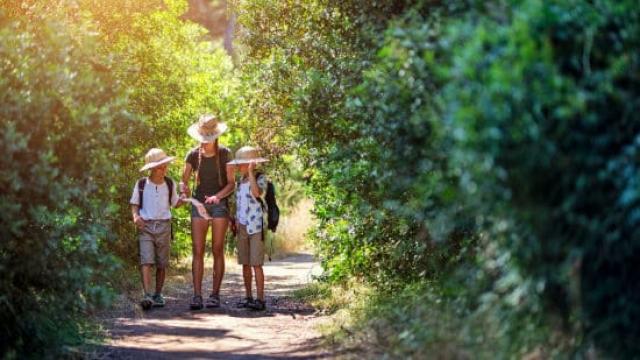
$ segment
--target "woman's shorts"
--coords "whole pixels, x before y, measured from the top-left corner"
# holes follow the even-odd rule
[[[214,218],[224,218],[228,217],[229,213],[227,200],[225,199],[218,204],[203,204],[209,215]],[[195,218],[202,218],[195,207],[192,203],[191,208],[191,215],[192,219]]]

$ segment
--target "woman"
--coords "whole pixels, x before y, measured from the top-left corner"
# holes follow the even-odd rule
[[[233,192],[235,187],[233,169],[227,170],[226,163],[231,160],[231,153],[229,149],[218,144],[218,137],[227,130],[226,124],[222,123],[213,115],[202,115],[197,122],[189,127],[188,134],[195,139],[200,142],[200,146],[193,149],[186,155],[181,187],[185,197],[190,195],[189,180],[194,173],[195,199],[203,203],[208,213],[213,219],[209,221],[200,215],[192,204],[191,218],[192,246],[193,251],[192,270],[194,293],[190,306],[194,310],[203,309],[202,282],[204,267],[204,252],[207,233],[211,222],[213,237],[212,243],[213,253],[213,289],[206,302],[206,307],[220,307],[219,292],[225,268],[224,259],[224,240],[229,221],[229,209],[226,197]]]

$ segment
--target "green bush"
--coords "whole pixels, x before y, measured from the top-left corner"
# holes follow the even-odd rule
[[[580,354],[593,344],[607,355],[623,358],[638,354],[638,278],[635,274],[638,254],[638,156],[638,56],[640,14],[632,1],[611,1],[552,3],[529,1],[480,1],[370,3],[313,1],[302,4],[244,1],[239,4],[247,56],[243,71],[262,83],[254,112],[276,114],[284,128],[294,133],[292,145],[306,161],[319,224],[315,236],[329,279],[339,280],[358,275],[376,283],[384,290],[422,279],[469,288],[467,307],[488,318],[502,337],[496,340],[504,357],[520,356],[540,345]]]
[[[93,65],[97,42],[82,22],[72,27],[53,16],[32,21],[25,17],[17,18],[0,10],[0,150],[3,154],[0,160],[0,230],[3,235],[0,244],[0,270],[3,274],[0,283],[0,353],[6,358],[40,356],[55,357],[64,346],[77,343],[83,338],[85,325],[83,314],[109,301],[108,282],[109,273],[117,263],[113,256],[103,251],[104,242],[110,238],[109,227],[117,206],[113,201],[113,188],[108,185],[119,169],[119,164],[112,161],[110,154],[117,152],[128,142],[121,134],[142,125],[126,111],[126,94],[120,85],[106,74],[96,72]]]
[[[5,234],[0,245],[0,269],[5,275],[0,282],[0,354],[4,357],[57,357],[66,346],[81,343],[87,335],[87,316],[95,307],[109,303],[109,290],[115,286],[112,271],[123,259],[125,266],[137,266],[137,243],[128,203],[135,181],[143,175],[138,170],[149,147],[160,147],[181,159],[194,142],[186,141],[186,128],[203,112],[216,112],[234,128],[234,121],[241,118],[236,91],[235,73],[227,56],[206,42],[200,27],[181,19],[187,5],[186,1],[145,0],[141,1],[34,1],[2,2],[0,9],[0,147],[5,153],[1,161],[0,230]],[[190,252],[190,239],[185,221],[187,209],[180,209],[174,256]],[[171,167],[171,175],[178,180],[182,161]],[[241,137],[237,131],[231,133],[229,145],[235,146]]]
[[[599,1],[591,4],[574,1],[561,4],[545,4],[523,0],[512,7],[492,12],[478,21],[454,22],[447,37],[448,64],[440,68],[446,82],[443,91],[446,107],[444,114],[455,122],[459,146],[476,161],[487,161],[492,165],[470,175],[480,188],[495,187],[497,192],[486,208],[509,225],[502,243],[513,258],[509,265],[520,271],[527,281],[537,284],[543,304],[540,313],[562,318],[565,331],[583,329],[586,343],[592,341],[604,352],[623,359],[639,352],[640,328],[636,325],[640,315],[637,267],[640,251],[637,214],[640,204],[637,189],[640,123],[634,114],[639,111],[640,71],[640,13],[634,2]]]
[[[144,154],[152,147],[161,147],[168,153],[179,158],[169,168],[169,175],[177,182],[181,177],[184,158],[188,150],[198,144],[186,136],[186,129],[203,113],[214,112],[230,125],[231,133],[222,139],[223,144],[237,148],[241,138],[237,129],[242,117],[240,109],[241,99],[237,93],[238,81],[230,59],[221,48],[215,48],[207,41],[205,29],[181,18],[187,8],[187,2],[182,0],[145,0],[141,1],[121,0],[108,1],[82,0],[78,4],[87,15],[100,41],[99,54],[113,62],[103,65],[102,70],[118,81],[128,92],[128,110],[144,119],[145,125],[134,132],[126,134],[128,140],[126,151],[117,151],[113,159],[124,166],[113,180],[116,200],[121,206],[112,228],[118,235],[118,241],[110,245],[110,250],[132,264],[137,262],[137,242],[128,204],[135,181],[145,175],[137,170],[143,165]],[[175,212],[177,219],[174,225],[176,236],[172,250],[175,257],[191,254],[191,247],[188,208],[184,207]],[[66,7],[66,11],[75,11]]]

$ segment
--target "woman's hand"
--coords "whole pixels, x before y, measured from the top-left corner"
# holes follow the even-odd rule
[[[219,204],[220,202],[220,198],[219,198],[215,195],[211,196],[205,196],[205,203],[207,204],[211,204],[211,203],[215,204]]]
[[[188,198],[191,196],[191,192],[187,184],[183,182],[180,182],[179,185],[180,194],[180,198]]]

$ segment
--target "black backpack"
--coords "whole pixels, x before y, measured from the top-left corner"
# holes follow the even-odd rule
[[[276,201],[275,192],[275,187],[271,181],[267,179],[267,187],[266,192],[264,198],[264,202],[260,197],[258,199],[264,212],[266,209],[267,217],[267,228],[273,232],[275,232],[279,222],[279,216],[280,212]],[[263,175],[262,173],[256,173],[256,179]]]
[[[143,209],[143,195],[144,189],[146,182],[147,177],[142,177],[144,178],[139,179],[137,184],[139,195],[139,209]],[[173,188],[174,184],[172,179],[168,177],[163,177],[168,187],[168,192],[169,206],[171,209],[172,202]],[[173,241],[173,221],[171,227],[171,238]]]

